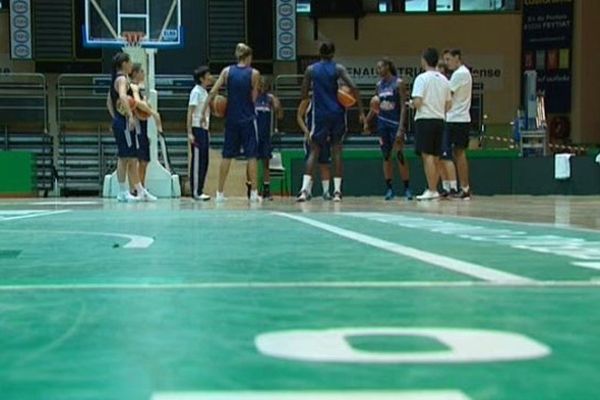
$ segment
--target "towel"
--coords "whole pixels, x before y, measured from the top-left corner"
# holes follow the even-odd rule
[[[573,157],[573,154],[555,154],[555,180],[566,180],[571,177],[570,158]]]

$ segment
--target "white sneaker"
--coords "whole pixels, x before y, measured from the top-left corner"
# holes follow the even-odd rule
[[[440,198],[439,192],[435,191],[435,192],[428,189],[424,191],[422,195],[417,196],[416,199],[419,201],[427,201],[436,200]]]
[[[117,201],[120,202],[126,203],[137,202],[141,200],[140,197],[134,196],[129,192],[122,192],[117,195]]]
[[[224,194],[224,193],[217,192],[216,195],[215,201],[218,203],[222,203],[226,201],[227,199]]]
[[[258,194],[257,191],[253,191],[251,192],[250,201],[252,203],[259,203],[263,200],[262,199]]]
[[[157,197],[153,195],[146,189],[144,189],[140,196],[139,196],[141,201],[148,202],[153,202],[157,201]]]
[[[310,198],[310,197],[307,191],[303,190],[302,189],[296,198],[296,202],[305,202],[309,200]]]
[[[333,196],[333,202],[334,202],[338,203],[342,201],[342,193],[338,191],[336,191]]]
[[[211,198],[212,197],[206,194],[202,193],[201,195],[194,196],[194,199],[200,201],[209,201]]]

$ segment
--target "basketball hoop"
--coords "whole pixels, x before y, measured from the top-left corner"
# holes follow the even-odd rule
[[[125,41],[125,47],[141,47],[141,42],[144,40],[145,36],[145,32],[140,32],[128,31],[122,33],[122,36]]]

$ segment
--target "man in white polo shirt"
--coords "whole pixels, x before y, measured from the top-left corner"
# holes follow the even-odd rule
[[[416,77],[413,85],[412,98],[410,104],[412,108],[416,109],[415,120],[415,143],[416,153],[422,156],[428,187],[421,196],[417,196],[417,200],[423,201],[438,199],[440,196],[437,189],[439,179],[438,164],[442,151],[442,142],[446,113],[451,107],[451,94],[448,79],[436,69],[439,59],[439,52],[433,48],[428,48],[423,53],[421,61],[422,68],[426,71]]]
[[[468,161],[465,153],[469,143],[469,135],[471,124],[471,119],[470,110],[471,106],[473,81],[470,71],[463,63],[462,58],[462,54],[460,49],[452,49],[444,55],[445,61],[449,68],[453,72],[450,81],[450,89],[452,93],[452,104],[451,108],[448,112],[446,118],[450,144],[453,149],[454,160],[457,167],[458,174],[461,190],[455,197],[466,200],[471,198],[470,190]]]

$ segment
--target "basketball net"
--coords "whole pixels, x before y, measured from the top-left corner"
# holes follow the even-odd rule
[[[122,32],[122,37],[124,41],[123,51],[129,54],[131,58],[133,63],[140,63],[144,71],[148,72],[148,64],[147,55],[145,50],[141,45],[146,35],[142,32],[128,32]]]

